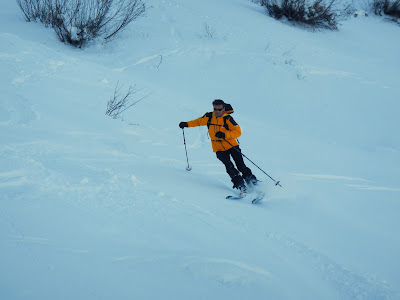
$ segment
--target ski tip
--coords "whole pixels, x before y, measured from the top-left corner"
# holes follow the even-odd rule
[[[234,196],[230,195],[225,197],[227,198],[225,199],[232,200],[236,200],[241,199],[244,197],[238,196]]]
[[[257,197],[252,200],[252,204],[255,204],[262,200],[264,198],[265,194],[264,192],[261,192]]]

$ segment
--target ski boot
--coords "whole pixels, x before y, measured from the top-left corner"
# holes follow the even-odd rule
[[[245,179],[247,185],[249,186],[251,185],[256,186],[258,185],[258,181],[256,177],[254,176],[256,175],[249,175],[251,176],[247,176]]]
[[[245,197],[247,194],[247,189],[245,185],[242,185],[238,187],[238,188],[240,192],[240,197]]]
[[[233,188],[234,188],[238,189],[240,192],[240,197],[242,197],[246,195],[247,191],[247,189],[244,181],[242,177],[243,176],[238,175],[232,178],[233,185],[234,183]]]

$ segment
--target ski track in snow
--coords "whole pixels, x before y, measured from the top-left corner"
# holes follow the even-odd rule
[[[386,282],[369,275],[362,275],[352,271],[343,266],[321,253],[293,239],[279,234],[271,233],[265,233],[265,237],[269,240],[279,244],[286,249],[290,250],[291,254],[301,257],[303,262],[308,265],[321,274],[321,277],[335,287],[335,290],[338,290],[340,295],[340,299],[357,299],[361,300],[366,299],[397,299],[400,297],[400,293],[396,291]]]
[[[366,185],[352,184],[347,184],[348,187],[354,188],[358,190],[362,190],[379,191],[398,192],[400,192],[400,188],[387,187],[383,186]]]
[[[309,174],[291,173],[290,175],[297,177],[303,180],[319,180],[337,182],[346,182],[350,181],[361,182],[372,182],[366,179],[353,177],[343,176],[324,174]],[[351,184],[349,183],[345,186],[359,190],[381,191],[396,192],[400,192],[400,188],[394,187],[377,186],[370,184]]]
[[[272,274],[265,270],[256,266],[249,265],[243,262],[231,260],[223,258],[190,257],[186,257],[183,268],[188,271],[194,276],[199,276],[216,281],[224,285],[249,285],[253,283],[264,284],[268,284],[273,276]]]

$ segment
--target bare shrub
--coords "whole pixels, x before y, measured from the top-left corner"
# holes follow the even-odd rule
[[[145,96],[138,100],[133,100],[133,102],[130,98],[132,94],[133,95],[140,90],[135,89],[135,86],[130,86],[125,94],[121,93],[123,86],[119,86],[118,82],[117,85],[114,91],[114,93],[113,97],[109,100],[107,104],[107,108],[105,114],[115,119],[121,117],[121,113],[125,111],[134,105],[146,98],[148,96]]]
[[[215,35],[216,31],[215,28],[211,26],[205,22],[203,25],[204,33],[199,37],[209,39],[214,39],[216,34]]]
[[[391,16],[396,18],[400,18],[400,0],[373,0],[371,4],[373,10],[375,14],[382,16],[382,15],[386,15]]]
[[[39,21],[46,26],[51,26],[55,31],[59,40],[77,47],[81,47],[91,40],[101,37],[106,40],[111,38],[124,29],[130,23],[145,13],[146,9],[145,4],[140,0],[16,0],[24,15],[26,21]]]
[[[261,0],[260,4],[267,9],[268,14],[278,20],[286,17],[288,21],[299,23],[315,28],[336,29],[339,21],[348,17],[353,13],[353,8],[349,4],[339,10],[336,0],[326,1],[328,0]]]

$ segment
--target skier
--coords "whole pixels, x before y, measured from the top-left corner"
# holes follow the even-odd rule
[[[239,189],[241,194],[246,194],[246,188],[245,181],[249,186],[250,184],[257,185],[257,178],[253,175],[251,170],[245,164],[238,143],[236,139],[241,135],[241,130],[239,126],[235,121],[230,114],[234,112],[231,105],[226,103],[221,99],[217,99],[212,102],[213,106],[213,112],[206,113],[201,117],[191,121],[178,123],[180,128],[202,126],[207,125],[210,138],[213,150],[216,154],[217,158],[225,165],[226,171],[230,177],[233,184],[233,188]],[[233,164],[230,157],[232,157],[235,163],[237,168]]]

